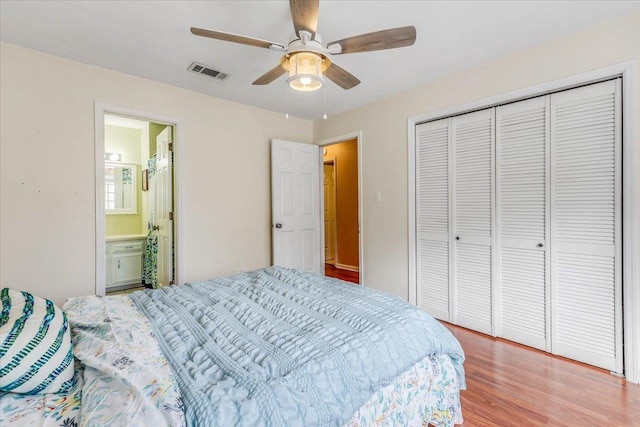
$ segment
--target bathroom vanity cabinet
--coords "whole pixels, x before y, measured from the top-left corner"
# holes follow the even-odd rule
[[[106,240],[106,264],[107,268],[106,281],[106,287],[107,291],[130,287],[130,285],[141,285],[146,237],[145,235],[125,235],[123,236],[109,236]]]

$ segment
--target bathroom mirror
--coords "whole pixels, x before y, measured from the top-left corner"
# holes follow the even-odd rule
[[[137,165],[133,164],[105,162],[105,210],[106,214],[137,214]]]

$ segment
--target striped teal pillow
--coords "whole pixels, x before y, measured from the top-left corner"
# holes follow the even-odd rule
[[[73,354],[67,318],[63,311],[48,300],[36,297],[28,293],[4,288],[0,293],[0,299],[2,303],[2,311],[0,315],[0,390],[24,394],[61,393],[67,392],[73,386]]]

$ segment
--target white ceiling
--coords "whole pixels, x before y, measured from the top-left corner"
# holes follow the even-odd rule
[[[281,54],[274,51],[193,36],[189,29],[194,26],[239,34],[286,44],[293,30],[287,1],[2,1],[0,5],[0,38],[4,41],[86,63],[158,81],[246,104],[310,119],[320,118],[324,111],[324,91],[301,93],[287,90],[284,76],[267,86],[252,86],[253,81],[278,63]],[[318,32],[326,42],[364,33],[413,24],[417,30],[417,40],[414,46],[384,51],[333,56],[332,60],[359,78],[363,83],[347,92],[329,81],[326,91],[326,113],[332,115],[423,84],[445,75],[578,30],[640,10],[640,1],[339,1],[320,0]],[[229,79],[222,81],[187,71],[193,60],[232,75]]]

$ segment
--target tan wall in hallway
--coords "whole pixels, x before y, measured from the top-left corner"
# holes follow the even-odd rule
[[[358,173],[357,140],[354,139],[325,147],[328,153],[324,157],[325,161],[336,159],[336,205],[337,263],[348,266],[359,267],[358,198]]]

